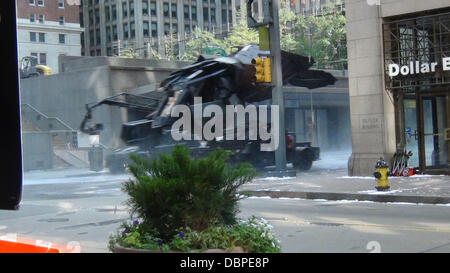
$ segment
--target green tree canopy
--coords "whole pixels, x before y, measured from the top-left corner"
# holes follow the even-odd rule
[[[305,17],[294,13],[289,6],[287,1],[282,1],[279,12],[280,32],[281,40],[280,38],[281,49],[301,55],[306,56],[311,56],[316,62],[317,66],[321,67],[345,60],[347,56],[345,39],[346,39],[345,17],[342,13],[334,12],[331,6],[322,6],[322,15],[318,16],[309,16]],[[196,60],[200,54],[204,54],[207,46],[215,46],[223,48],[227,54],[232,53],[239,46],[244,46],[250,44],[255,44],[259,43],[257,30],[247,26],[246,20],[241,20],[235,24],[230,32],[226,33],[224,39],[219,39],[211,32],[195,28],[189,39],[186,41],[184,55],[180,57],[174,56],[167,56],[168,59],[180,59],[190,61]]]

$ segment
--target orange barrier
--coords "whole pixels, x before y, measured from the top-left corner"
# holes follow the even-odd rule
[[[4,240],[0,239],[0,253],[79,253],[80,249],[79,245],[63,245],[40,241],[31,239],[23,238],[16,238],[13,240]]]

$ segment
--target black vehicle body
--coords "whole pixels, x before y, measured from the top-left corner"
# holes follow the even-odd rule
[[[274,165],[274,152],[260,150],[261,140],[248,139],[227,141],[216,139],[209,141],[190,140],[174,141],[171,135],[171,126],[178,118],[170,116],[170,111],[174,105],[186,105],[192,110],[194,106],[194,97],[202,97],[202,108],[211,105],[216,105],[225,110],[226,105],[270,104],[270,100],[272,96],[272,85],[254,82],[254,67],[249,60],[251,53],[243,57],[238,55],[247,49],[255,49],[248,46],[230,57],[200,56],[196,62],[173,73],[161,83],[159,88],[147,97],[124,94],[125,100],[117,101],[117,96],[106,99],[92,106],[87,106],[87,113],[81,124],[81,131],[90,134],[98,134],[102,127],[101,123],[90,127],[86,126],[87,121],[92,117],[91,113],[92,109],[103,104],[114,105],[128,108],[147,113],[144,119],[127,122],[122,127],[121,138],[128,146],[116,150],[106,158],[106,166],[112,172],[122,172],[129,161],[129,153],[138,153],[153,159],[158,153],[165,153],[170,151],[175,144],[182,144],[188,146],[193,156],[203,156],[215,149],[221,148],[233,151],[231,162],[249,162],[258,168]],[[282,52],[283,84],[307,87],[311,89],[333,84],[336,80],[332,75],[326,72],[317,70],[309,70],[314,61],[309,62],[308,58],[287,52]],[[296,169],[305,170],[311,168],[312,162],[319,159],[320,151],[319,147],[312,147],[310,142],[297,143],[293,137],[286,133],[286,152],[287,162],[292,164]],[[245,126],[248,130],[248,123],[234,126]]]

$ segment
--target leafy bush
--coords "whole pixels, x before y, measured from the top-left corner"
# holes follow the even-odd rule
[[[238,211],[238,200],[237,189],[243,184],[250,181],[257,175],[251,164],[243,163],[229,166],[226,162],[231,153],[224,150],[217,150],[212,152],[206,157],[198,159],[191,158],[187,148],[177,145],[173,149],[171,154],[160,154],[158,159],[150,160],[138,155],[130,155],[132,162],[128,167],[134,178],[124,183],[122,190],[130,196],[127,204],[138,217],[143,220],[141,227],[144,233],[153,234],[155,230],[163,240],[168,240],[176,235],[177,231],[186,228],[200,232],[214,225],[228,225],[236,223],[236,215]]]

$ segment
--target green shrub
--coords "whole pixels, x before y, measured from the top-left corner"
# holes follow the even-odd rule
[[[128,167],[134,178],[124,183],[121,189],[129,195],[127,203],[133,213],[137,214],[142,221],[141,228],[142,232],[152,234],[156,231],[161,238],[166,241],[176,235],[178,230],[187,228],[191,230],[200,232],[214,225],[228,225],[236,223],[236,215],[238,211],[238,199],[237,189],[243,184],[250,181],[257,175],[251,164],[243,163],[229,166],[226,162],[231,153],[224,150],[217,150],[210,153],[207,157],[196,159],[191,158],[187,148],[177,145],[170,154],[160,154],[158,159],[148,160],[142,156],[134,155],[129,156],[132,161]]]

